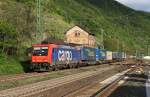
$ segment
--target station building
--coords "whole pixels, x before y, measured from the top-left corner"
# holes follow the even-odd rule
[[[69,44],[73,44],[82,45],[90,47],[95,47],[96,45],[96,41],[95,36],[87,32],[78,26],[74,26],[74,27],[68,30],[65,34],[65,42]]]

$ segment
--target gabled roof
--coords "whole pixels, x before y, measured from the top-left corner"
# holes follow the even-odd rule
[[[90,34],[78,26],[75,26],[73,27],[66,32],[66,35],[68,35],[72,33],[73,32],[75,32],[75,30],[78,30],[83,33],[87,35]]]

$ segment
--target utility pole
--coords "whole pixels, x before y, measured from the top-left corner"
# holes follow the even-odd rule
[[[119,51],[123,52],[123,42],[121,42],[121,50]]]
[[[149,51],[149,42],[150,38],[147,38],[146,45],[146,47],[147,51],[146,49],[147,54],[145,55],[150,56]]]
[[[119,44],[119,39],[116,33],[116,31],[115,29],[114,35],[117,41],[116,40],[117,44],[116,42],[117,50],[118,53],[119,51],[119,46],[120,42]],[[115,28],[116,28],[116,26],[118,25],[114,24]]]
[[[103,39],[104,34],[104,30],[102,28],[101,31],[101,43],[103,51],[104,49],[104,37]]]
[[[118,53],[120,50],[119,46],[120,42],[119,44],[119,39],[117,35],[117,49]]]
[[[147,56],[149,56],[149,43],[147,41]]]
[[[40,41],[42,36],[41,35],[42,31],[41,22],[41,0],[37,0],[37,9],[36,7],[37,11],[37,31],[36,38],[38,41],[40,37]]]
[[[137,54],[135,54],[137,59],[138,55],[138,51],[137,48],[135,53]]]

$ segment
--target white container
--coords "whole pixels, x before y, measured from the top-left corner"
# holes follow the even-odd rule
[[[112,51],[106,51],[106,60],[112,60]]]

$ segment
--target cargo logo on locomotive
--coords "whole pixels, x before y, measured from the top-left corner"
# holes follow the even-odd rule
[[[58,60],[61,61],[71,61],[72,59],[72,52],[70,51],[59,50],[58,53]]]

